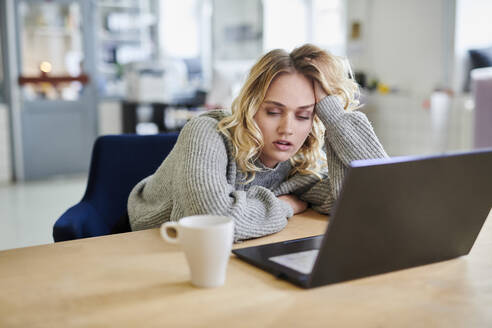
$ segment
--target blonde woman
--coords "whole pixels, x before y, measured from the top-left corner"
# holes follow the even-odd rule
[[[283,229],[290,217],[305,210],[308,206],[321,213],[329,213],[339,193],[346,168],[352,160],[387,157],[365,114],[355,110],[358,105],[358,87],[343,64],[342,60],[308,43],[288,53],[282,50],[273,50],[264,55],[252,68],[245,84],[232,105],[232,112],[212,111],[189,121],[182,130],[174,148],[155,173],[137,184],[129,196],[128,211],[131,228],[137,230],[157,227],[164,222],[195,214],[217,214],[231,216],[235,222],[234,240],[238,241],[274,233]]]

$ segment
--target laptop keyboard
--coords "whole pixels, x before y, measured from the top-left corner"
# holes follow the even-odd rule
[[[299,272],[304,274],[308,274],[311,272],[319,252],[318,248],[312,250],[304,251],[293,253],[286,254],[278,256],[270,257],[269,260],[282,265]]]

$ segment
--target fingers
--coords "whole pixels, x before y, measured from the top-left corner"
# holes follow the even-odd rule
[[[279,199],[286,202],[292,207],[294,214],[297,214],[302,212],[306,210],[308,206],[308,203],[299,199],[296,195],[288,194],[289,195],[284,195],[278,196],[278,200]]]
[[[314,80],[313,82],[313,86],[315,98],[316,103],[317,103],[322,100],[322,99],[328,95],[318,81]],[[320,64],[314,59],[306,57],[305,59],[310,62],[314,63],[317,67]],[[326,73],[322,66],[321,68],[320,66],[320,72],[324,77]]]
[[[316,103],[319,103],[323,98],[327,96],[327,94],[322,87],[319,82],[315,81],[314,82],[314,89],[315,99]]]
[[[308,205],[308,203],[304,201],[298,199],[297,207],[297,211],[295,211],[295,215],[296,214],[303,212],[307,209]]]

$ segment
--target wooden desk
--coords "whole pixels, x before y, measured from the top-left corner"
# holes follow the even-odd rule
[[[303,290],[243,262],[232,256],[228,269],[226,285],[215,289],[197,289],[189,283],[186,261],[179,249],[162,241],[157,229],[46,245],[0,252],[0,327],[56,327],[121,326],[136,327],[158,326],[263,327],[347,326],[362,327],[492,327],[492,216],[491,212],[478,240],[469,256],[434,264],[309,290]],[[278,234],[236,245],[241,247],[323,233],[327,222],[326,218],[313,212],[291,218],[287,228]]]

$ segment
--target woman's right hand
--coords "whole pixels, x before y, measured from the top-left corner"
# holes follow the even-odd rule
[[[318,103],[325,97],[328,95],[322,87],[318,81],[314,80],[313,82],[313,86],[315,98],[315,102]],[[321,70],[321,74],[327,76],[327,74],[328,70],[326,68],[323,63],[318,60],[309,58],[305,59],[309,61],[316,64],[320,69]]]
[[[286,194],[288,195],[282,195],[277,197],[278,199],[287,203],[293,208],[294,214],[297,214],[302,212],[306,210],[308,206],[308,203],[299,199],[296,195],[290,194]]]
[[[314,92],[316,105],[318,103],[324,98],[328,95],[321,86],[319,82],[315,81],[314,82]]]

